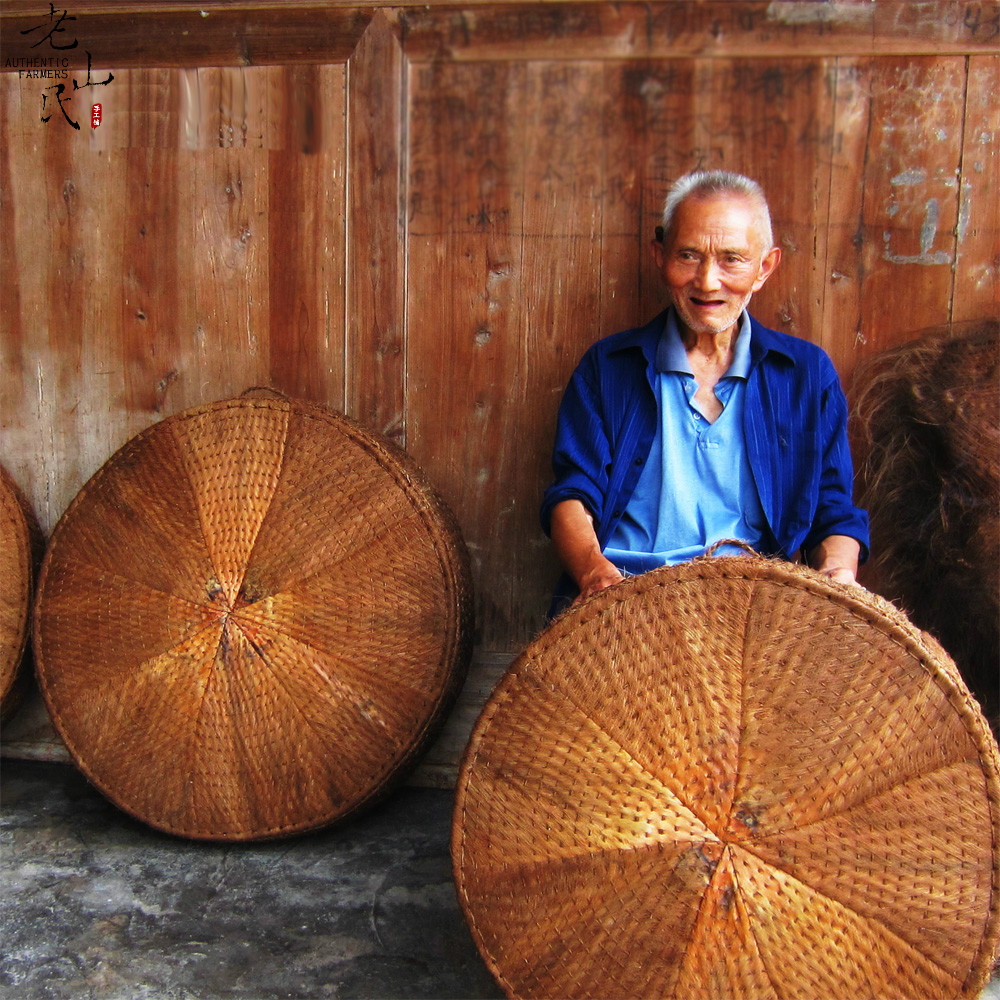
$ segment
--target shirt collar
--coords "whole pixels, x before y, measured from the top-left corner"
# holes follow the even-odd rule
[[[657,372],[677,372],[685,374],[693,374],[687,356],[687,352],[681,339],[674,309],[670,307],[667,311],[662,333],[658,344],[654,367]],[[744,310],[740,316],[733,360],[724,377],[737,377],[745,379],[749,377],[751,366],[750,344],[751,340],[751,326],[748,313]]]

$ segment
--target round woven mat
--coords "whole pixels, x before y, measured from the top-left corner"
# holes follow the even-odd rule
[[[7,471],[0,466],[0,718],[7,719],[18,706],[23,692],[25,675],[23,663],[28,633],[34,574],[31,528],[22,497]]]
[[[987,724],[943,650],[885,602],[859,589],[831,584],[810,571],[759,558],[704,559],[629,579],[569,611],[529,646],[495,688],[474,730],[461,770],[452,833],[453,860],[460,899],[478,948],[509,996],[649,998],[935,998],[975,996],[986,980],[999,937],[1000,795],[997,749]]]
[[[448,710],[466,669],[471,641],[471,594],[467,554],[453,518],[410,460],[397,448],[329,410],[266,394],[240,397],[185,412],[154,425],[123,446],[85,486],[57,525],[42,568],[34,630],[38,678],[49,712],[75,761],[95,785],[121,808],[157,828],[188,837],[234,841],[275,837],[328,825],[365,805],[414,761]]]

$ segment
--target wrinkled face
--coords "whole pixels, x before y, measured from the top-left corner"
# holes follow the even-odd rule
[[[662,244],[654,243],[656,263],[664,278],[668,293],[679,317],[682,333],[698,336],[732,333],[742,311],[774,270],[780,258],[780,249],[764,246],[756,207],[739,195],[691,196],[678,206],[671,229],[665,236]]]

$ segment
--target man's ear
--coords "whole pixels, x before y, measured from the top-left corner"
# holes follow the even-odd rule
[[[654,259],[657,269],[662,270],[665,260],[665,251],[663,241],[654,238],[650,243],[653,253]]]
[[[758,291],[765,283],[778,266],[781,258],[781,249],[775,245],[762,259],[757,278],[755,280],[752,290],[754,292]]]

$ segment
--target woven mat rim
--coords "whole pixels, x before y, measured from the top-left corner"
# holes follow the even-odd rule
[[[472,772],[487,731],[519,676],[574,628],[584,626],[617,605],[649,591],[709,577],[758,581],[776,581],[793,584],[856,613],[885,636],[903,645],[940,685],[976,746],[986,785],[993,841],[993,863],[991,873],[991,902],[980,945],[962,989],[966,995],[978,996],[1000,957],[1000,752],[989,725],[946,651],[932,636],[913,625],[904,613],[885,599],[861,587],[837,583],[809,568],[780,559],[760,556],[700,557],[679,565],[662,567],[627,579],[568,608],[517,655],[494,688],[474,726],[460,763],[452,816],[451,849],[454,877],[460,904],[482,957],[509,998],[515,996],[514,988],[485,946],[466,890],[464,820]]]
[[[4,467],[0,464],[0,501],[3,519],[12,526],[20,571],[21,594],[13,596],[18,602],[19,614],[14,642],[7,662],[0,664],[0,702],[6,715],[17,707],[21,687],[26,670],[24,660],[31,628],[31,614],[35,587],[32,538],[32,524],[26,509],[26,503],[13,478]]]
[[[413,766],[450,711],[461,689],[472,655],[474,620],[473,584],[470,557],[455,514],[412,457],[399,446],[345,414],[324,405],[272,394],[234,397],[194,406],[155,422],[124,441],[83,484],[54,527],[39,572],[31,618],[30,635],[34,652],[38,685],[47,713],[77,768],[119,809],[148,825],[173,835],[209,841],[269,840],[312,831],[353,816],[384,795]],[[346,433],[353,443],[368,452],[402,490],[427,529],[446,582],[456,599],[449,612],[446,644],[440,661],[451,664],[448,681],[433,707],[377,785],[343,811],[325,819],[291,823],[242,835],[214,832],[186,832],[156,822],[132,809],[95,773],[84,753],[69,739],[61,711],[53,701],[45,678],[46,665],[40,626],[50,565],[61,555],[61,529],[87,500],[88,493],[111,471],[121,457],[170,426],[227,409],[269,409],[329,423]]]

